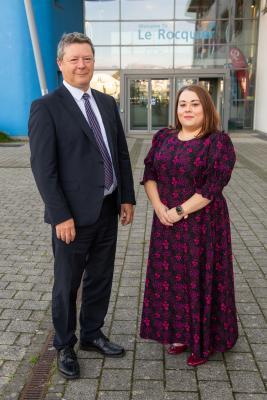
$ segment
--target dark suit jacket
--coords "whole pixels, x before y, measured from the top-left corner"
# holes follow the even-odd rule
[[[92,131],[74,99],[64,85],[58,89],[33,102],[31,108],[29,122],[29,134],[31,154],[31,165],[36,183],[45,205],[45,222],[55,225],[73,217],[77,226],[85,226],[93,224],[99,216],[103,200],[104,188],[104,172],[103,161]],[[132,173],[126,140],[115,100],[110,96],[95,90],[91,90],[100,111],[106,131],[118,185],[117,196],[117,207],[119,212],[120,204],[125,203],[135,204]]]

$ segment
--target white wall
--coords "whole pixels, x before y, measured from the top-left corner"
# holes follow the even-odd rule
[[[254,129],[267,133],[267,12],[263,15],[261,12],[260,17],[259,35],[258,48],[257,65],[256,78],[256,89],[255,102],[254,125]],[[261,10],[263,9],[266,3],[266,0],[262,0]]]

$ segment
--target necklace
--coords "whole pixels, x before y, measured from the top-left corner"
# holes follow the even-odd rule
[[[192,140],[192,139],[196,138],[196,135],[194,134],[192,135],[191,133],[190,137],[187,133],[187,135],[182,132],[184,131],[179,131],[178,134],[178,139],[182,141]]]

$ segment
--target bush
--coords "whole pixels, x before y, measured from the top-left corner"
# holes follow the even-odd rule
[[[11,142],[14,140],[12,139],[5,133],[0,131],[0,142]]]

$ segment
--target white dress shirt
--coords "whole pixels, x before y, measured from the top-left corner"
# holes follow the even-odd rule
[[[90,88],[85,92],[78,88],[72,86],[64,80],[63,79],[63,84],[68,90],[71,94],[82,112],[84,116],[88,123],[88,120],[85,108],[84,101],[82,97],[84,93],[88,93],[89,97],[90,104],[94,112],[100,127],[102,136],[111,160],[113,173],[113,183],[108,191],[105,187],[104,192],[104,196],[111,194],[115,189],[117,186],[117,182],[114,169],[110,150],[105,129],[100,112],[93,96]]]

